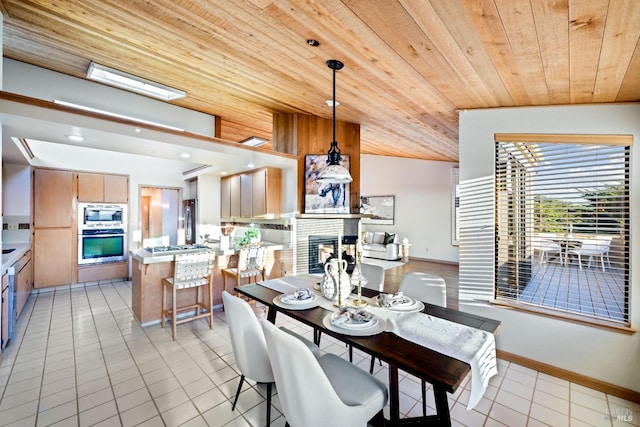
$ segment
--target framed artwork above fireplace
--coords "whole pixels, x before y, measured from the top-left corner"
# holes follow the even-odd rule
[[[305,188],[304,213],[340,213],[338,214],[350,213],[350,184],[338,184],[322,183],[316,180],[320,173],[326,166],[327,154],[319,155],[305,155]],[[349,155],[342,155],[341,165],[349,171]]]

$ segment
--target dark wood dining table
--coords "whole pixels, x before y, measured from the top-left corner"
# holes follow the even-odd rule
[[[275,322],[276,314],[280,312],[313,328],[314,332],[319,331],[346,343],[387,363],[389,368],[389,388],[390,418],[385,425],[395,426],[402,425],[428,425],[447,426],[451,425],[447,394],[455,392],[471,369],[468,364],[412,342],[389,332],[384,332],[371,336],[352,336],[335,332],[324,327],[323,319],[331,312],[320,307],[303,310],[291,310],[275,305],[272,300],[282,293],[256,283],[235,287],[237,292],[261,303],[268,307],[267,320]],[[424,417],[400,418],[399,399],[399,378],[398,373],[400,369],[433,385],[436,409],[436,414]],[[500,326],[500,322],[472,314],[425,303],[424,313],[495,334]],[[379,292],[362,288],[362,296],[375,297]]]

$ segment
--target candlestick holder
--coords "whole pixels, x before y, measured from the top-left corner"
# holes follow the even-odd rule
[[[368,302],[362,299],[361,293],[362,281],[362,267],[361,269],[362,261],[362,252],[359,239],[356,245],[356,264],[354,269],[354,273],[357,269],[358,274],[357,293],[357,298],[352,301],[352,305],[356,307],[363,307],[368,305]]]

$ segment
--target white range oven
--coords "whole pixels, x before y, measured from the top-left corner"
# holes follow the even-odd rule
[[[78,203],[78,264],[82,265],[115,262],[121,262],[127,260],[127,227],[126,223],[127,215],[127,206],[119,204]]]

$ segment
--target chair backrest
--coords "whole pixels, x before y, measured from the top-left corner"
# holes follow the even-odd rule
[[[251,380],[268,383],[274,380],[263,332],[257,317],[247,302],[223,290],[222,297],[233,350],[237,366],[241,373]]]
[[[361,272],[367,283],[362,286],[382,292],[384,288],[385,272],[384,268],[381,266],[372,264],[364,263],[359,264],[361,268]]]
[[[255,247],[241,248],[238,255],[238,270],[242,271],[254,269],[261,270],[265,268],[266,260],[266,248],[261,246],[259,247]]]
[[[338,396],[319,363],[309,348],[300,340],[280,330],[268,321],[261,321],[275,379],[279,397],[287,422],[292,426],[318,427],[335,426],[352,426],[358,424],[353,419],[353,409],[344,404]]]
[[[609,251],[612,240],[610,236],[605,236],[601,237],[598,237],[594,239],[588,239],[582,240],[579,252],[585,254],[601,254],[605,253]]]
[[[210,280],[214,262],[214,255],[210,252],[205,252],[201,253],[179,254],[174,257],[174,274],[173,283],[176,288],[183,288],[197,286],[205,284]]]
[[[446,283],[444,279],[437,275],[420,272],[409,272],[404,275],[399,287],[399,291],[408,296],[427,303],[446,307]]]

